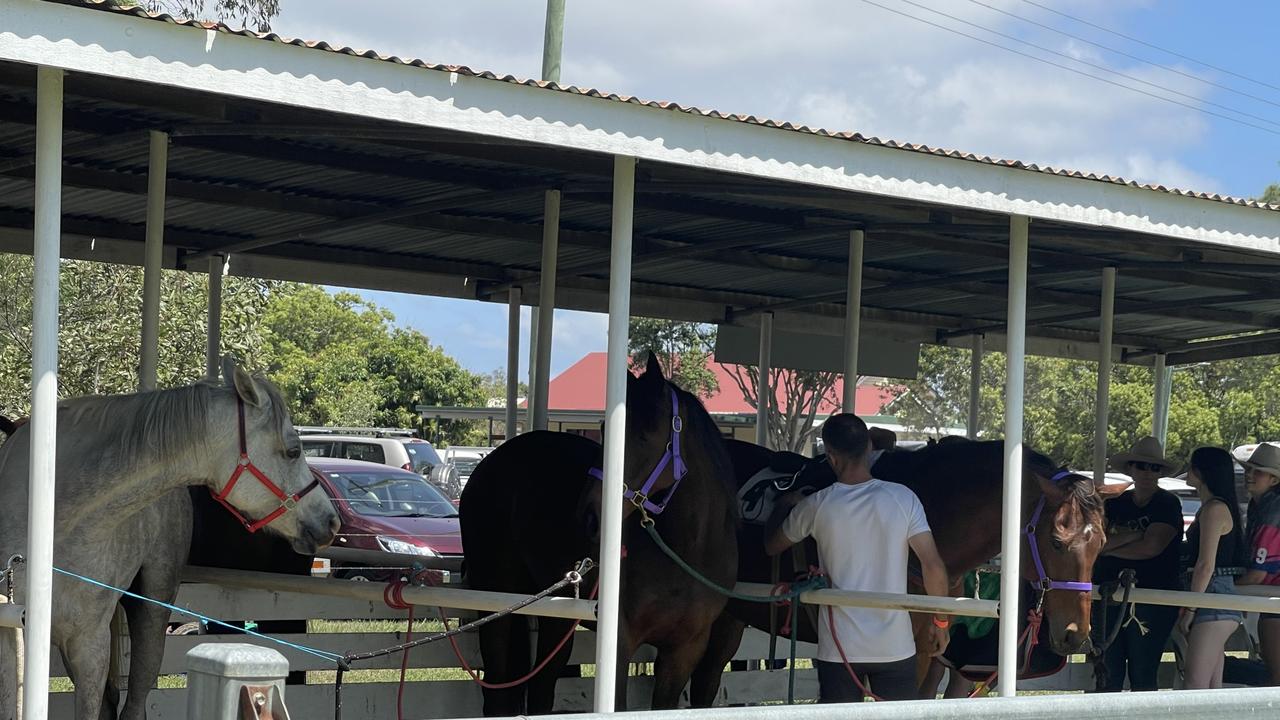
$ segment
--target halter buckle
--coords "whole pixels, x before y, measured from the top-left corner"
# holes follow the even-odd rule
[[[683,424],[682,419],[679,415],[673,415],[672,420],[672,428],[673,432],[678,433],[682,432],[683,428]]]
[[[644,512],[644,506],[649,500],[646,494],[641,491],[633,491],[629,498],[630,502],[638,509]]]
[[[298,501],[297,497],[290,495],[283,499],[280,504],[281,507],[287,510],[293,510],[296,506]]]
[[[247,455],[242,453],[238,461],[237,465],[240,467],[248,467],[250,461]]]

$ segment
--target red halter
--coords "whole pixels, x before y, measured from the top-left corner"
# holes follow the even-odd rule
[[[319,481],[314,479],[298,493],[291,495],[287,494],[250,461],[247,452],[244,407],[243,399],[236,394],[239,428],[239,461],[228,482],[221,492],[214,495],[214,499],[224,506],[250,533],[256,532],[295,507],[296,503],[318,487]],[[228,502],[227,498],[242,475],[246,470],[256,478],[263,486],[280,500],[280,506],[258,521],[250,521]]]

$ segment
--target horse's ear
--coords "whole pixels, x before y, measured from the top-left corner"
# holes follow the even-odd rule
[[[1132,483],[1126,482],[1121,483],[1114,483],[1098,485],[1095,486],[1097,491],[1105,500],[1117,497],[1122,494],[1130,488]]]
[[[1060,486],[1050,478],[1044,476],[1037,472],[1033,472],[1037,480],[1037,482],[1043,494],[1055,503],[1060,503],[1065,500],[1066,494]]]
[[[663,370],[657,356],[653,351],[649,351],[644,378],[651,380],[664,380]]]
[[[266,398],[251,375],[235,364],[231,357],[223,357],[223,373],[224,381],[228,386],[233,387],[245,404],[254,407],[260,407],[265,404]]]

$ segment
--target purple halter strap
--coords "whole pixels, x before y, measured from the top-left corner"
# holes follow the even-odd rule
[[[1051,590],[1061,590],[1079,592],[1091,592],[1094,587],[1092,582],[1076,582],[1051,580],[1046,574],[1038,547],[1035,535],[1037,525],[1046,503],[1046,498],[1042,495],[1036,506],[1032,516],[1024,531],[1038,576],[1038,582],[1042,593]],[[1051,478],[1051,482],[1056,482],[1071,473],[1062,470]]]
[[[670,389],[672,408],[670,440],[662,457],[639,490],[624,488],[624,497],[638,508],[652,515],[657,515],[663,512],[689,470],[681,454],[681,435],[683,428],[682,420],[679,413],[679,403],[677,394],[674,389]],[[662,474],[670,464],[675,479],[661,502],[657,503],[650,499],[650,495]],[[598,479],[603,481],[603,471],[593,468],[588,473]]]

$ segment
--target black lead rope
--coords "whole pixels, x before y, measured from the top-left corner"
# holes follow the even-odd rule
[[[431,634],[409,642],[379,650],[360,653],[348,653],[338,660],[335,687],[335,720],[342,720],[342,692],[344,673],[352,669],[351,663],[363,661],[401,652],[423,645],[440,641],[474,630],[495,620],[514,613],[571,585],[575,587],[575,598],[583,576],[594,567],[594,562],[589,558],[585,558],[561,580],[538,593],[523,599],[509,607],[453,629]]]

